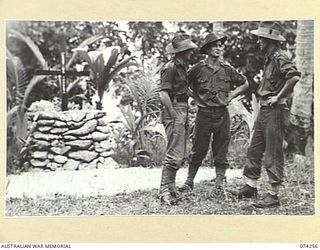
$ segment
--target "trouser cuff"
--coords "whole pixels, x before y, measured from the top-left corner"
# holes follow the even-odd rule
[[[271,184],[269,189],[269,193],[272,195],[277,195],[279,193],[280,187],[282,185],[278,184]]]
[[[243,176],[243,180],[245,184],[249,185],[250,187],[257,188],[258,181],[256,179],[252,179],[246,176]]]

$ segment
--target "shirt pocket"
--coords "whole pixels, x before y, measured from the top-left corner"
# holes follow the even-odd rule
[[[188,83],[187,74],[184,72],[178,71],[178,73],[175,78],[175,84],[174,88],[177,93],[182,94],[180,93],[185,93],[187,89]]]
[[[209,76],[204,75],[200,75],[198,79],[199,93],[206,93],[209,89],[210,91],[210,84],[209,86],[210,81],[208,77]]]
[[[224,77],[218,77],[218,81],[216,87],[217,85],[217,89],[219,92],[223,92],[227,93],[231,90],[230,89],[232,83],[231,82],[231,78],[227,76],[222,76]]]
[[[277,83],[277,79],[279,79],[279,72],[277,72],[276,68],[275,68],[272,63],[266,70],[265,72],[265,76],[264,77],[267,84],[270,90],[273,91],[276,89]]]
[[[270,77],[265,76],[265,80],[266,84],[269,89],[269,90],[274,91],[276,88],[277,83],[277,79],[272,75],[268,76]]]

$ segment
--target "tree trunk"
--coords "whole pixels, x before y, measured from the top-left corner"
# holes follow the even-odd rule
[[[296,43],[296,65],[301,74],[301,79],[296,85],[294,89],[291,111],[290,121],[291,123],[288,134],[292,137],[288,141],[290,149],[295,152],[305,154],[305,147],[309,136],[312,135],[313,113],[313,93],[314,71],[314,21],[305,20],[303,21],[298,21]]]
[[[216,21],[212,23],[212,32],[219,35],[222,35],[224,31],[223,22],[224,21]]]

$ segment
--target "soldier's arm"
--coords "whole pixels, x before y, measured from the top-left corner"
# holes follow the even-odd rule
[[[228,97],[228,103],[233,99],[242,94],[249,88],[249,83],[244,75],[240,73],[234,68],[230,66],[229,72],[231,73],[231,79],[234,85],[235,83],[236,87],[236,88],[230,92],[229,96]]]
[[[249,85],[248,81],[246,79],[245,82],[241,85],[237,87],[237,88],[232,91],[231,92],[228,99],[230,100],[228,100],[229,102],[233,99],[242,94],[248,89]]]
[[[170,64],[169,63],[161,72],[161,80],[160,78],[161,85],[160,98],[162,102],[162,103],[168,112],[170,116],[174,119],[177,118],[177,115],[173,107],[169,94],[169,92],[172,88],[174,80],[175,70],[174,66]]]
[[[277,60],[279,68],[279,70],[283,76],[286,80],[285,84],[278,94],[275,96],[270,97],[268,101],[269,104],[272,105],[276,103],[282,98],[288,97],[293,91],[294,87],[296,84],[300,79],[301,74],[297,69],[296,67],[288,57],[284,54],[281,54],[277,56]]]
[[[164,105],[168,112],[171,117],[171,118],[175,119],[177,118],[177,114],[173,107],[171,100],[169,96],[168,91],[164,90],[161,90],[160,93],[160,97],[163,105]]]
[[[300,77],[298,76],[293,76],[293,77],[287,80],[284,86],[278,94],[279,95],[273,96],[268,98],[268,102],[271,106],[272,105],[276,103],[282,98],[286,97],[291,93],[293,92],[294,87],[296,84],[300,79]]]
[[[196,79],[195,81],[195,76],[197,68],[197,64],[195,65],[189,70],[188,71],[188,96],[192,97],[193,99],[194,97],[194,86]]]

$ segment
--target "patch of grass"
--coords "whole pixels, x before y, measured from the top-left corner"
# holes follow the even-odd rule
[[[178,205],[173,206],[161,205],[157,197],[158,189],[148,190],[141,190],[130,193],[123,193],[112,196],[80,197],[61,195],[57,194],[54,199],[45,199],[41,198],[35,199],[25,197],[22,199],[6,199],[6,216],[88,216],[93,215],[97,216],[108,215],[314,215],[315,211],[314,206],[315,201],[314,184],[313,160],[305,158],[301,159],[294,158],[286,162],[286,177],[279,196],[281,200],[281,207],[266,209],[259,209],[255,208],[250,204],[254,201],[249,199],[243,200],[238,200],[227,190],[237,190],[241,185],[241,179],[233,179],[226,183],[226,198],[222,199],[218,197],[211,197],[215,187],[213,181],[203,181],[195,185],[192,195],[187,198],[182,200]],[[267,191],[268,186],[265,170],[263,173],[259,188],[259,197],[261,198]]]

